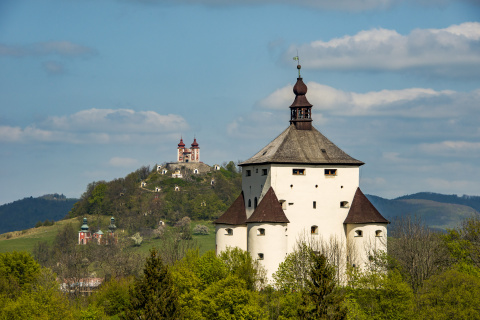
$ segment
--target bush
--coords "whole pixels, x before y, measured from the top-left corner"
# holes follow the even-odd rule
[[[209,230],[207,226],[199,224],[198,226],[197,224],[193,230],[193,233],[196,235],[207,235],[209,234]]]

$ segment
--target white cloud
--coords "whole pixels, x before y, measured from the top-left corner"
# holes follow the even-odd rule
[[[112,143],[146,143],[160,136],[166,137],[171,133],[188,129],[188,124],[181,116],[172,114],[162,115],[152,111],[136,111],[128,109],[87,109],[68,116],[52,116],[42,121],[23,128],[10,126],[0,126],[0,142],[30,142],[35,141],[77,143],[93,143],[97,144]]]
[[[67,41],[51,41],[47,42],[41,42],[29,45],[12,45],[0,44],[0,56],[13,56],[17,57],[30,56],[36,56],[55,55],[65,57],[72,57],[89,56],[95,54],[96,50],[92,48]]]
[[[130,167],[138,164],[138,161],[136,159],[130,158],[114,157],[109,160],[108,164],[115,167]]]
[[[65,72],[63,64],[55,61],[48,61],[43,63],[43,67],[45,71],[49,74],[56,75],[62,74]]]
[[[480,154],[480,142],[458,141],[440,141],[442,142],[430,143],[423,143],[418,146],[418,149],[426,153],[434,155],[453,156],[457,157],[461,156],[470,157],[474,154]]]
[[[172,0],[131,0],[129,1],[143,3],[161,3],[176,4],[180,3],[184,4],[205,5],[219,6],[242,5],[254,5],[277,4],[282,4],[306,7],[318,9],[325,9],[347,11],[361,11],[377,9],[386,9],[404,2],[412,2],[415,4],[421,4],[427,6],[435,6],[444,5],[455,0],[334,0],[336,1],[328,0],[228,0]],[[462,0],[465,1],[475,3],[473,0]]]
[[[459,25],[455,25],[442,29],[416,29],[407,35],[402,35],[395,31],[379,28],[361,31],[352,36],[348,35],[326,41],[319,40],[298,46],[291,46],[284,55],[284,59],[290,62],[292,57],[300,53],[302,65],[308,68],[342,71],[406,71],[424,74],[451,77],[458,77],[462,76],[475,77],[479,76],[477,71],[480,66],[480,22],[466,22]]]
[[[477,102],[480,98],[480,89],[465,93],[448,90],[437,91],[429,88],[410,88],[398,90],[385,90],[360,93],[343,91],[329,86],[309,81],[307,96],[308,100],[314,105],[313,109],[314,113],[321,112],[328,115],[357,116],[398,116],[410,118],[454,118],[470,114],[478,114]],[[295,96],[292,91],[292,85],[288,85],[276,90],[268,96],[257,103],[260,108],[275,110],[285,110],[293,101]]]

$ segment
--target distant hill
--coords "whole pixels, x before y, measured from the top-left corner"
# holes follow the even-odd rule
[[[444,230],[448,228],[455,228],[464,219],[479,214],[480,204],[480,197],[476,196],[465,196],[459,197],[455,195],[447,195],[425,192],[404,196],[391,200],[372,195],[367,195],[367,197],[372,203],[388,220],[393,221],[395,218],[408,215],[417,216],[423,220],[430,227],[436,229]]]
[[[0,233],[27,229],[34,227],[37,222],[47,220],[52,221],[57,221],[63,219],[69,212],[78,199],[68,199],[62,194],[49,194],[37,198],[29,197],[6,204],[0,206]]]

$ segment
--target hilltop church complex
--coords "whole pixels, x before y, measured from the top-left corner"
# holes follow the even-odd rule
[[[287,129],[252,157],[240,164],[242,168],[242,192],[226,212],[216,220],[216,249],[218,253],[230,247],[237,247],[246,250],[266,268],[268,279],[272,280],[272,275],[286,256],[294,250],[298,241],[303,240],[308,243],[327,244],[336,244],[336,249],[341,256],[336,261],[337,266],[344,271],[347,266],[363,268],[368,262],[373,250],[386,250],[387,225],[389,221],[384,218],[370,202],[359,188],[359,169],[364,163],[350,156],[329,140],[312,125],[312,106],[306,98],[307,88],[302,79],[300,74],[293,88],[295,98],[290,107],[290,124]]]

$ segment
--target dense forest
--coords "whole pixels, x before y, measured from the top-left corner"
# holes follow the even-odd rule
[[[0,223],[0,233],[10,232],[16,230],[22,230],[34,227],[39,221],[43,222],[47,221],[57,221],[62,219],[66,216],[78,199],[68,199],[62,194],[50,194],[36,198],[30,197],[0,206],[0,219],[3,223]]]
[[[290,253],[280,265],[272,283],[265,282],[265,270],[248,253],[237,248],[218,254],[210,250],[201,256],[184,234],[184,226],[166,227],[158,236],[163,240],[161,248],[152,249],[146,258],[131,252],[129,243],[122,241],[105,246],[92,243],[82,246],[76,245],[76,229],[68,225],[58,234],[52,246],[40,243],[35,248],[33,257],[26,253],[12,252],[0,254],[0,319],[269,319],[480,319],[480,219],[473,217],[463,221],[460,227],[445,234],[432,231],[419,220],[408,218],[396,220],[392,228],[387,252],[371,251],[370,262],[365,269],[351,268],[341,271],[348,276],[340,280],[337,268],[328,257],[332,253],[313,251],[311,239],[299,239],[294,252]],[[93,271],[104,280],[101,286],[87,295],[82,294],[82,280],[92,276]]]

